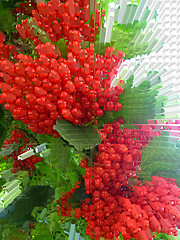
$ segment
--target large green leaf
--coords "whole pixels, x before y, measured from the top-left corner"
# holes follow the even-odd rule
[[[72,166],[71,167],[70,160],[70,154],[66,143],[62,138],[58,138],[57,140],[56,138],[51,146],[51,152],[49,158],[50,166],[54,168],[59,168],[65,170],[70,170]]]
[[[132,87],[133,76],[131,76],[124,87],[124,92],[123,94],[119,96],[119,101],[122,105],[123,106],[122,110],[118,111],[119,112],[113,111],[113,118],[115,119],[118,117],[123,117],[126,124],[135,124],[139,123],[142,124],[146,124],[148,121],[148,119],[154,119],[155,115],[155,107],[156,97],[158,93],[157,91],[153,91],[150,86],[150,82],[149,81],[145,81],[142,83],[137,87]]]
[[[4,8],[3,4],[1,2],[0,4],[0,30],[8,34],[8,35],[14,30],[14,26],[13,26],[15,21],[15,17],[13,16],[12,15],[9,9],[8,8]]]
[[[179,174],[178,170],[180,167],[180,149],[176,148],[174,144],[170,144],[168,137],[169,136],[166,136],[167,132],[162,132],[161,136],[158,136],[153,139],[151,143],[150,143],[146,146],[147,147],[142,149],[141,160],[141,167],[140,178],[147,181],[151,180],[152,176],[156,175],[164,177],[172,177],[176,179],[177,177],[177,182],[179,185],[179,180],[178,176]]]
[[[64,120],[59,120],[61,121],[57,121],[55,126],[53,128],[58,131],[61,136],[78,150],[93,148],[100,143],[100,139],[99,135],[96,130],[91,127],[83,127],[75,126],[71,123],[68,122]]]

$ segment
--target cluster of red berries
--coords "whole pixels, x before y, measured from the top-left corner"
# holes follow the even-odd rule
[[[21,170],[24,170],[29,172],[29,175],[32,175],[32,169],[36,169],[35,164],[39,162],[42,162],[44,158],[38,157],[35,155],[36,156],[32,156],[25,159],[21,161],[22,160],[15,160],[13,163],[13,167],[12,172],[15,173]],[[20,154],[24,153],[29,150],[24,150],[26,151],[21,151]],[[18,156],[16,155],[15,155],[14,158]],[[24,147],[26,148],[26,144]]]
[[[57,208],[57,212],[59,216],[61,215],[63,217],[71,217],[72,213],[71,215],[72,211],[72,208],[67,205],[67,203],[72,194],[76,191],[76,189],[80,187],[80,182],[76,182],[75,186],[71,190],[67,192],[58,200],[57,201],[58,205],[59,204],[56,208]],[[63,194],[62,192],[61,194]]]
[[[5,58],[0,61],[1,78],[5,79],[6,83],[1,83],[1,88],[3,88],[3,92],[0,99],[0,104],[6,104],[5,108],[10,110],[14,118],[23,121],[34,132],[53,135],[55,138],[59,137],[59,133],[52,128],[55,123],[57,119],[63,118],[74,124],[82,125],[93,121],[96,125],[95,117],[99,117],[103,115],[104,111],[118,111],[123,107],[118,101],[119,94],[123,92],[122,87],[110,88],[112,78],[118,73],[117,68],[122,63],[123,52],[115,52],[113,48],[107,48],[105,55],[98,55],[94,53],[94,44],[90,44],[90,48],[82,49],[80,45],[83,35],[87,37],[89,42],[92,36],[84,33],[85,22],[89,20],[90,9],[87,1],[80,1],[76,2],[69,0],[64,3],[57,4],[57,1],[53,0],[46,4],[37,4],[40,15],[34,9],[35,19],[53,22],[54,29],[53,30],[60,28],[54,22],[60,23],[63,33],[57,38],[64,37],[67,41],[68,48],[67,59],[62,58],[59,49],[47,42],[36,46],[36,51],[40,56],[34,60],[29,56],[21,54],[13,54],[17,61],[15,64]],[[22,25],[16,25],[17,29],[21,36],[25,39],[30,36],[33,30],[30,27],[27,19],[22,21]],[[99,21],[100,13],[96,11],[95,18],[91,15],[91,23],[86,30],[95,31],[90,26],[95,24],[99,27]],[[43,21],[41,28],[47,27]],[[58,20],[52,20],[57,17]],[[73,22],[77,23],[74,26]],[[65,28],[69,26],[68,30]]]
[[[13,165],[12,172],[15,173],[21,170],[29,171],[30,176],[31,174],[32,169],[36,169],[35,164],[42,161],[43,159],[40,157],[39,157],[36,155],[29,157],[21,161],[22,160],[18,160],[18,156],[23,153],[24,153],[30,149],[28,148],[32,148],[34,146],[29,143],[29,139],[26,137],[25,139],[25,133],[20,131],[19,129],[16,129],[12,131],[12,136],[10,139],[6,139],[4,142],[3,148],[6,148],[6,144],[11,145],[14,143],[20,144],[19,145],[19,147],[17,151],[16,150],[12,153],[4,158],[7,159],[7,160],[11,158],[14,159]]]
[[[180,228],[180,198],[179,200],[180,192],[180,188],[178,187],[175,179],[169,179],[171,178],[166,179],[157,176],[153,176],[151,182],[146,182],[144,186],[134,187],[134,194],[132,199],[131,197],[131,202],[135,203],[141,206],[145,211],[149,219],[150,230],[154,231],[163,232],[169,235],[177,236],[178,233],[175,227]]]
[[[5,58],[9,59],[10,57],[10,53],[12,56],[16,56],[17,52],[17,50],[15,46],[13,45],[11,45],[5,44],[5,40],[6,36],[1,32],[0,33],[0,60],[1,58]],[[2,77],[1,74],[0,72],[0,77]]]
[[[29,56],[21,54],[17,56],[20,61],[14,64],[6,58],[0,61],[1,76],[6,79],[6,83],[1,83],[2,93],[0,97],[0,104],[8,103],[4,107],[11,111],[14,119],[22,120],[32,131],[43,134],[49,134],[59,138],[59,134],[52,128],[57,119],[62,117],[72,123],[81,125],[94,120],[95,116],[98,117],[102,116],[104,112],[103,109],[109,111],[113,110],[117,111],[121,109],[122,105],[118,101],[118,95],[124,90],[120,87],[110,88],[110,76],[117,70],[116,65],[122,61],[122,52],[117,55],[111,55],[111,49],[107,48],[105,56],[101,56],[96,55],[96,61],[93,60],[89,66],[86,62],[94,55],[94,49],[92,45],[90,49],[81,50],[79,54],[79,61],[74,61],[75,57],[73,53],[69,51],[67,60],[60,57],[56,60],[57,56],[53,50],[53,46],[49,43],[36,46],[40,57],[34,60]],[[112,59],[114,64],[108,66]],[[80,71],[76,64],[81,66]],[[103,72],[104,79],[100,76]],[[111,72],[107,72],[110,68]]]
[[[40,31],[36,32],[32,28],[33,24],[34,25],[44,31],[52,42],[56,42],[63,38],[66,40],[68,40],[66,44],[71,45],[74,31],[80,33],[81,40],[86,41],[95,42],[95,35],[100,33],[99,32],[101,24],[101,20],[105,15],[103,9],[101,12],[101,16],[98,9],[95,10],[95,14],[90,14],[90,0],[82,1],[72,1],[74,0],[62,1],[52,0],[46,4],[47,3],[38,3],[37,6],[38,12],[35,5],[33,11],[32,9],[33,23],[28,23],[27,19],[22,21],[22,24],[17,24],[16,28],[20,35],[24,40],[28,39],[32,41],[34,46],[44,43],[43,42]],[[75,39],[74,45],[77,49],[79,39]],[[96,2],[96,8],[98,8],[98,4]],[[89,24],[87,21],[90,19]]]
[[[31,220],[29,223],[28,228],[29,226],[29,230],[30,229],[34,228],[34,221]]]
[[[104,187],[109,187],[111,195],[116,195],[120,191],[124,192],[122,188],[124,185],[128,186],[132,179],[137,179],[138,177],[137,173],[142,169],[140,169],[141,159],[141,154],[142,148],[148,144],[148,143],[153,137],[148,134],[151,128],[146,126],[142,126],[138,129],[122,129],[121,125],[124,120],[120,119],[111,124],[105,124],[103,129],[99,131],[101,137],[102,135],[103,141],[98,146],[98,152],[95,158],[95,162],[97,166],[95,169],[103,169],[104,173],[102,173],[100,182],[106,185]],[[93,190],[89,184],[89,180],[87,178],[87,188]],[[154,136],[159,134],[159,132],[155,131]]]
[[[20,18],[24,15],[25,15],[29,17],[33,16],[32,15],[32,10],[37,9],[37,3],[33,0],[26,0],[23,2],[21,2],[17,5],[20,5],[14,9],[11,10],[12,15],[17,19],[19,16]]]
[[[142,148],[155,136],[160,134],[147,125],[142,126],[138,129],[121,129],[121,124],[125,123],[122,118],[117,121],[111,124],[106,124],[100,134],[103,139],[102,143],[98,145],[98,154],[95,158],[95,167],[90,167],[88,159],[86,158],[82,160],[80,166],[86,170],[83,176],[85,180],[85,188],[87,194],[92,194],[91,198],[85,199],[80,208],[76,209],[74,216],[77,219],[81,217],[85,219],[87,226],[85,230],[86,235],[90,235],[91,239],[99,240],[100,237],[105,237],[105,239],[111,239],[118,238],[121,233],[125,240],[136,239],[148,240],[153,238],[151,231],[157,231],[169,234],[178,235],[175,226],[179,226],[180,214],[180,202],[178,198],[180,194],[180,190],[176,185],[174,179],[167,179],[167,181],[160,177],[156,176],[152,178],[152,182],[147,182],[144,187],[138,179],[138,169],[140,172],[141,152]],[[68,214],[73,213],[70,208]],[[66,195],[67,200],[70,195]]]
[[[58,40],[63,38],[67,40],[72,40],[73,37],[72,32],[75,30],[79,32],[82,37],[81,40],[95,42],[95,35],[100,33],[99,32],[101,24],[101,20],[105,15],[103,9],[100,14],[97,4],[96,7],[95,14],[90,14],[90,0],[86,0],[76,1],[72,0],[62,1],[52,0],[47,3],[37,3],[37,7],[38,11],[36,9],[32,10],[33,20],[33,24],[36,25],[48,34],[49,38],[52,42],[57,42]],[[34,45],[40,43],[37,37],[29,26],[26,25],[26,21],[22,22],[21,30],[24,34],[23,39],[28,38],[32,40]],[[17,26],[20,27],[20,25]]]
[[[178,233],[175,227],[179,228],[180,220],[180,202],[179,198],[180,194],[180,188],[177,187],[174,179],[163,179],[162,177],[154,176],[152,178],[152,182],[146,182],[145,186],[134,186],[132,190],[133,194],[129,195],[126,191],[126,197],[122,197],[121,192],[114,196],[112,196],[106,188],[102,190],[95,190],[91,199],[86,198],[80,207],[75,210],[74,216],[77,220],[81,217],[85,219],[87,226],[85,230],[86,235],[90,235],[91,239],[99,240],[100,237],[105,237],[105,239],[119,239],[118,236],[122,235],[125,240],[135,239],[136,240],[149,240],[153,238],[152,232],[165,233],[169,235],[177,236]],[[67,206],[63,206],[62,211],[66,208],[66,213],[62,216],[71,216],[73,209]],[[69,192],[66,196],[66,204],[70,196]],[[62,206],[58,206],[58,214],[60,211]]]

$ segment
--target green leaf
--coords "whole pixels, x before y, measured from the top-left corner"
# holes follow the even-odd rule
[[[59,138],[57,139],[55,139],[53,144],[51,146],[51,152],[49,158],[50,166],[54,168],[57,168],[67,170],[71,169],[70,162],[70,154],[68,150],[67,145],[64,141],[63,139]]]
[[[154,119],[155,115],[155,107],[156,97],[157,93],[152,90],[151,90],[149,81],[145,81],[137,87],[132,87],[133,78],[133,74],[127,81],[127,83],[124,87],[124,92],[123,94],[119,96],[119,101],[122,105],[123,106],[122,110],[121,110],[117,112],[113,111],[113,118],[115,119],[118,117],[123,117],[126,124],[138,124],[138,123],[142,124],[146,124],[148,123],[148,119]]]
[[[73,171],[69,172],[65,172],[67,173],[65,175],[66,179],[70,180],[70,183],[73,187],[75,184],[79,179],[76,172],[71,172]]]
[[[156,175],[168,178],[168,177],[173,178],[177,178],[177,182],[179,185],[179,180],[178,176],[179,174],[178,169],[180,169],[180,161],[179,163],[180,155],[180,149],[177,149],[174,144],[170,144],[168,136],[165,130],[162,135],[156,137],[146,146],[147,147],[142,149],[141,160],[141,167],[140,178],[148,181],[151,180],[152,176]]]
[[[17,231],[17,228],[15,232],[14,229],[11,233],[10,231],[7,237],[6,235],[6,239],[9,240],[7,239],[12,240],[18,240],[16,239],[21,240],[26,240],[27,239],[24,233],[22,231],[21,233],[19,229],[18,228],[19,231]]]
[[[57,121],[57,123],[53,128],[58,131],[61,136],[78,150],[93,148],[100,143],[99,135],[96,130],[95,130],[91,127],[83,127],[75,126],[71,123],[68,122],[64,120],[59,120],[61,121]]]
[[[49,222],[49,228],[52,234],[53,233],[54,233],[58,231],[58,232],[62,231],[63,234],[64,230],[65,229],[63,229],[58,221],[60,220],[58,215],[57,212],[52,212],[54,213],[50,213],[47,218],[48,224]]]
[[[64,39],[60,39],[60,40],[55,43],[55,44],[59,49],[61,53],[61,57],[66,58],[67,56],[67,46],[65,45],[66,41]]]
[[[1,31],[5,31],[8,35],[15,29],[13,25],[13,23],[15,22],[15,18],[16,17],[12,16],[12,14],[8,8],[3,8],[3,6],[4,5],[0,4],[0,29]]]
[[[56,187],[60,182],[62,177],[61,176],[61,172],[62,172],[61,168],[57,168],[49,167],[51,166],[44,162],[40,162],[36,164],[36,176],[32,178],[31,183],[31,185],[43,185],[47,186],[47,185],[52,187]]]
[[[48,221],[52,222],[53,221],[58,222],[59,221],[59,217],[57,213],[58,212],[54,212],[50,214],[49,214],[47,218],[48,218]]]
[[[42,144],[46,142],[47,143],[53,143],[55,139],[53,138],[54,137],[47,134],[37,134],[37,140],[38,140],[40,144]]]
[[[35,218],[37,214],[38,211],[42,210],[42,207],[35,207],[32,212],[31,215]]]
[[[32,239],[37,240],[52,240],[54,239],[53,236],[50,231],[49,226],[49,225],[43,222],[44,223],[37,223],[34,230],[31,233]]]
[[[102,125],[108,123],[112,123],[114,120],[114,115],[113,117],[114,111],[110,111],[110,112],[105,111],[103,116],[99,118],[98,117],[98,122],[97,127],[98,129],[102,127]]]

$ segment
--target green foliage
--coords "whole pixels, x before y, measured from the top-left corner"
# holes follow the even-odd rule
[[[7,118],[6,120],[6,112],[0,104],[0,134],[1,132],[0,137],[0,146],[2,146],[4,141],[5,140],[8,128],[7,124],[8,126],[7,122],[9,119]]]
[[[150,88],[150,83],[149,81],[145,81],[137,87],[132,87],[133,83],[133,75],[127,80],[127,84],[124,84],[124,93],[119,96],[119,101],[122,105],[123,106],[122,110],[118,111],[119,112],[114,111],[108,112],[105,111],[103,116],[99,118],[98,119],[98,124],[92,127],[99,129],[101,129],[103,125],[104,124],[108,123],[112,123],[117,117],[123,117],[125,121],[125,123],[124,127],[129,128],[131,128],[131,124],[136,124],[140,123],[143,124],[147,123],[148,119],[153,119],[155,116],[155,104],[156,100],[155,95],[156,97],[158,93],[157,89],[154,90]]]
[[[178,169],[180,169],[180,148],[176,148],[173,144],[171,146],[167,136],[163,135],[154,138],[151,143],[148,144],[145,149],[142,150],[141,161],[141,167],[140,178],[144,180],[150,181],[152,176],[156,175],[168,178],[171,177],[177,179],[177,182],[179,186],[180,184],[180,179]]]
[[[95,130],[91,127],[82,127],[76,126],[64,120],[59,120],[61,121],[57,121],[57,123],[53,128],[59,132],[60,136],[62,136],[65,140],[69,142],[69,144],[73,146],[78,150],[93,148],[100,143],[99,135],[96,130]]]
[[[31,181],[30,185],[44,185],[54,187],[57,191],[57,187],[64,185],[65,187],[69,186],[69,188],[74,186],[76,181],[79,181],[80,169],[80,168],[75,161],[80,161],[79,157],[83,156],[83,153],[81,154],[72,153],[67,144],[62,138],[57,138],[59,139],[53,139],[50,146],[51,152],[47,159],[47,161],[40,162],[36,164],[36,170],[34,171],[34,175]]]
[[[61,169],[56,170],[56,172],[53,172],[52,168],[47,163],[43,162],[40,162],[36,164],[36,170],[34,171],[34,175],[31,180],[30,183],[31,186],[37,185],[37,184],[45,186],[49,186],[53,187],[57,186],[60,180]]]
[[[65,192],[70,190],[71,188],[71,184],[67,182],[66,183],[65,180],[63,185],[62,183],[60,187],[56,187],[55,192],[55,200],[61,199],[60,198]]]
[[[76,165],[78,171],[83,175],[85,172],[85,170],[80,167],[80,163],[81,159],[85,158],[86,154],[84,152],[78,151],[73,148],[68,148],[70,153],[71,160],[70,161]]]
[[[68,236],[67,232],[69,232],[69,228],[67,228],[68,223],[72,223],[76,225],[76,231],[84,234],[85,226],[86,228],[85,220],[80,218],[79,220],[75,219],[72,215],[72,217],[68,217],[64,220],[61,220],[61,216],[59,217],[57,213],[56,206],[57,205],[56,200],[60,198],[62,194],[62,191],[67,191],[70,189],[67,189],[65,185],[58,188],[56,188],[56,191],[57,197],[44,209],[37,207],[32,211],[32,216],[36,219],[35,228],[31,233],[32,239],[35,239],[43,234],[44,227],[42,226],[46,226],[48,230],[49,231],[45,233],[49,238],[53,237],[53,239],[61,239],[65,240]],[[46,211],[43,220],[39,223],[40,216],[45,209]]]
[[[3,9],[4,8],[15,8],[16,5],[20,2],[22,1],[20,0],[2,0]]]
[[[0,3],[0,31],[1,31],[6,34],[10,35],[11,33],[14,29],[15,17],[12,16],[12,14],[8,8],[4,8],[4,7],[2,3]]]
[[[50,161],[50,166],[53,167],[62,169],[66,171],[69,171],[71,168],[70,158],[70,154],[67,147],[67,143],[61,138],[57,138],[59,139],[55,139],[53,144],[51,146]]]
[[[104,55],[107,47],[113,47],[118,51],[123,51],[124,54],[125,52],[125,59],[133,58],[136,55],[141,55],[147,53],[148,42],[141,46],[137,43],[135,45],[134,37],[135,39],[136,34],[140,33],[140,31],[144,29],[146,25],[146,22],[144,22],[140,23],[136,21],[132,24],[122,24],[114,23],[111,36],[111,40],[110,43],[99,43],[99,41],[95,41],[95,51],[97,54]],[[88,47],[88,43],[85,43],[85,47]]]
[[[48,224],[44,222],[41,222],[37,223],[35,228],[34,231],[33,229],[31,233],[32,239],[37,240],[52,240],[54,239],[52,234],[51,233],[49,228],[49,224]]]
[[[118,117],[123,117],[125,121],[126,124],[139,124],[137,123],[143,124],[147,123],[148,119],[154,119],[155,115],[155,100],[156,102],[155,96],[157,96],[158,92],[157,90],[152,90],[150,87],[150,83],[149,81],[145,81],[137,87],[135,87],[131,88],[132,83],[132,79],[130,79],[130,84],[129,86],[129,81],[127,81],[127,85],[124,86],[124,94],[120,95],[119,98],[119,102],[122,104],[123,108],[118,112],[113,112],[114,120]]]
[[[4,127],[6,128],[4,139],[3,141],[6,139],[11,137],[11,133],[13,129],[14,131],[14,127],[12,123],[13,119],[12,118],[12,114],[11,116],[10,112],[6,112],[5,110],[4,115],[4,119],[5,119],[4,123]],[[2,143],[3,145],[3,142]]]
[[[94,45],[94,49],[96,54],[105,55],[105,54],[107,47],[113,47],[115,44],[116,43],[112,41],[111,43],[99,43],[97,40]],[[88,44],[87,42],[85,46],[88,47],[89,47]]]
[[[51,233],[55,236],[57,235],[57,234],[61,236],[60,240],[61,239],[66,236],[68,235],[64,232],[64,230],[63,225],[65,224],[60,223],[60,220],[58,215],[57,212],[53,212],[51,213],[47,216],[47,221],[49,225],[49,229]]]
[[[75,230],[81,234],[81,236],[86,237],[86,239],[90,239],[85,236],[85,229],[86,227],[85,220],[81,218],[77,220],[73,216],[71,217],[67,217],[65,220],[61,221],[57,213],[58,212],[51,212],[46,215],[46,220],[43,222],[39,222],[35,224],[35,228],[31,233],[32,239],[39,239],[40,235],[42,238],[43,234],[44,228],[45,225],[47,229],[46,234],[49,238],[50,239],[60,239],[64,240],[68,239],[68,235],[70,224],[75,224]],[[37,217],[39,214],[40,213],[37,213]],[[47,238],[43,238],[41,239],[45,239]]]
[[[4,170],[6,165],[6,161],[3,156],[0,156],[0,171],[3,171]]]
[[[21,231],[21,229],[16,227],[7,220],[5,219],[0,218],[0,239],[4,239],[9,240],[7,239],[14,240],[25,240],[27,239],[25,234]]]
[[[6,183],[6,179],[4,178],[0,178],[0,193],[2,190],[2,186]]]
[[[48,134],[38,134],[37,132],[36,137],[37,141],[38,139],[39,144],[48,143],[49,144],[53,143],[55,139],[54,138],[54,137]]]
[[[6,216],[11,223],[13,223],[17,226],[22,226],[23,222],[28,220],[32,220],[33,218],[31,215],[32,210],[36,207],[43,207],[47,205],[48,199],[52,199],[52,197],[54,194],[54,189],[53,189],[48,186],[30,186],[17,197],[7,208],[7,213],[9,208],[9,214]]]
[[[168,235],[165,233],[159,233],[158,235],[157,233],[154,239],[155,240],[179,240],[180,238],[179,236],[176,236]]]
[[[82,218],[76,219],[73,217],[71,219],[71,224],[75,224],[75,231],[78,233],[80,233],[81,237],[85,238],[86,240],[91,238],[88,237],[90,236],[85,235],[85,229],[87,226],[85,221],[86,220]]]
[[[61,57],[66,58],[67,56],[67,48],[65,44],[67,41],[63,40],[65,39],[61,39],[55,43],[55,47],[56,45],[59,49],[61,53]]]
[[[138,23],[140,22],[136,21],[132,24],[126,24],[128,25],[122,24],[114,24],[111,37],[111,41],[116,44],[114,44],[114,48],[119,51],[123,51],[124,54],[125,52],[125,59],[133,58],[136,55],[141,55],[147,53],[147,49],[148,45],[147,43],[146,49],[144,45],[143,46],[139,46],[138,43],[135,43],[134,39],[137,33],[141,33],[139,32],[144,29],[146,25],[146,22]]]

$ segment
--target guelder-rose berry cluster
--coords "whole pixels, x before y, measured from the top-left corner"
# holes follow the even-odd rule
[[[12,136],[10,139],[6,139],[2,147],[5,148],[6,148],[7,143],[8,144],[12,145],[11,144],[15,143],[19,144],[19,148],[9,155],[4,158],[7,160],[11,158],[14,160],[13,165],[12,172],[15,173],[21,170],[23,170],[28,171],[31,176],[31,173],[32,169],[36,169],[35,164],[39,162],[43,161],[43,158],[39,157],[36,155],[29,157],[21,161],[22,160],[18,160],[18,156],[23,153],[24,153],[30,149],[28,148],[32,148],[34,146],[32,145],[31,145],[28,138],[26,137],[25,139],[25,133],[20,131],[19,129],[16,129],[12,131]]]
[[[115,71],[115,67],[122,59],[122,55],[114,55],[110,56],[110,49],[107,49],[105,56],[96,56],[96,62],[89,65],[86,63],[85,59],[89,60],[94,54],[93,46],[91,46],[89,59],[89,49],[82,50],[82,55],[77,62],[74,62],[74,54],[69,51],[67,60],[60,57],[57,60],[57,56],[53,52],[53,46],[48,43],[37,46],[37,51],[41,56],[34,61],[30,56],[19,54],[18,56],[19,62],[14,64],[7,59],[0,60],[0,68],[2,72],[2,77],[6,79],[6,83],[1,83],[2,93],[0,97],[0,104],[8,103],[4,107],[10,110],[14,118],[23,121],[32,131],[44,134],[48,133],[55,137],[59,137],[58,133],[52,128],[58,118],[63,118],[74,124],[83,124],[94,120],[94,116],[99,117],[104,113],[103,108],[108,111],[114,110],[117,111],[123,107],[118,101],[118,95],[124,90],[120,87],[110,88],[110,78],[108,70]],[[110,68],[108,63],[113,59],[114,63]],[[81,67],[79,73],[77,65],[79,63]],[[102,78],[101,74],[105,77]]]
[[[99,32],[101,24],[101,20],[105,15],[104,10],[100,11],[98,8],[98,4],[96,4],[96,8],[95,13],[91,14],[90,11],[90,0],[82,0],[78,1],[68,0],[66,1],[52,0],[47,3],[37,3],[37,10],[32,10],[33,20],[33,24],[37,26],[41,29],[48,34],[49,38],[52,42],[57,42],[58,40],[63,38],[69,41],[72,37],[72,33],[74,30],[79,32],[81,36],[81,40],[93,42],[95,41],[95,35],[100,33]],[[33,31],[30,27],[30,25],[27,25],[27,21],[22,21],[22,24],[17,25],[17,29],[21,34],[24,39],[28,38],[32,40],[35,46],[39,41]]]
[[[23,121],[34,132],[45,134],[47,133],[55,137],[59,137],[58,132],[53,129],[57,119],[63,118],[68,121],[74,124],[83,125],[95,120],[95,117],[99,117],[103,115],[104,111],[118,111],[123,107],[118,101],[118,97],[123,91],[122,87],[110,88],[111,82],[118,71],[117,69],[122,62],[123,52],[115,52],[114,48],[107,48],[105,55],[99,55],[94,53],[94,44],[90,43],[90,48],[82,49],[80,44],[84,37],[88,42],[95,38],[90,34],[95,34],[95,30],[92,27],[94,23],[98,28],[100,18],[99,11],[95,11],[95,16],[91,15],[90,25],[88,24],[87,31],[84,30],[90,15],[89,1],[81,1],[75,2],[72,0],[59,3],[53,0],[51,2],[37,5],[39,13],[35,10],[33,13],[35,14],[34,23],[44,21],[40,27],[45,27],[50,37],[48,30],[49,23],[53,24],[52,31],[56,32],[58,28],[62,32],[56,35],[55,42],[60,38],[66,39],[67,47],[68,51],[67,58],[62,58],[59,49],[47,42],[44,44],[36,44],[36,51],[39,56],[34,61],[31,56],[20,54],[14,54],[17,62],[13,63],[6,58],[2,59],[0,63],[1,76],[7,83],[0,83],[3,90],[0,100],[1,105],[6,103],[5,108],[10,110],[14,118]],[[24,39],[34,34],[29,24],[28,20],[23,20],[22,24],[17,26],[17,30]]]
[[[147,215],[148,215],[150,228],[153,232],[157,231],[159,232],[163,232],[169,235],[174,235],[175,237],[178,233],[175,227],[180,228],[180,198],[179,200],[180,192],[180,188],[178,187],[175,179],[158,177],[159,176],[153,176],[151,182],[146,182],[145,186],[134,187],[134,195],[130,202],[138,204],[145,210]]]
[[[32,169],[36,169],[35,164],[39,162],[42,162],[43,160],[43,158],[39,157],[35,155],[36,156],[32,156],[25,159],[21,161],[19,160],[15,160],[13,163],[13,167],[12,172],[15,173],[21,170],[24,170],[29,172],[29,175],[32,175]],[[24,150],[19,151],[19,152],[18,156],[19,155],[26,152],[27,150],[28,152],[28,149],[23,151]],[[26,148],[26,145],[24,145],[24,148]],[[15,159],[17,155],[15,155],[14,157]]]
[[[128,179],[137,179],[138,177],[137,173],[140,171],[141,155],[142,148],[147,145],[149,140],[153,138],[149,134],[150,127],[141,126],[140,129],[131,129],[121,128],[121,124],[123,120],[120,119],[119,121],[115,121],[111,124],[105,124],[103,129],[98,131],[103,140],[98,146],[98,152],[95,158],[95,162],[97,166],[95,169],[103,168],[104,172],[102,174],[99,179],[100,183],[105,184],[105,187],[109,187],[111,194],[116,194],[117,192],[122,191],[122,195],[124,193],[123,186],[128,186],[130,183]],[[160,134],[154,130],[155,134],[153,135],[158,135]],[[89,185],[90,189],[90,193],[93,189],[91,189],[91,185]],[[87,178],[87,184],[89,183]],[[90,180],[93,181],[93,179]]]
[[[72,208],[68,206],[67,207],[67,203],[72,194],[76,191],[76,189],[80,187],[80,182],[76,182],[75,186],[69,191],[64,194],[61,198],[57,200],[58,205],[59,204],[56,208],[57,208],[57,212],[59,216],[61,215],[63,217],[71,217]],[[62,192],[61,194],[63,194]]]
[[[85,199],[80,208],[75,209],[74,217],[78,219],[81,217],[85,219],[87,226],[85,230],[86,235],[90,235],[91,239],[99,240],[101,236],[106,238],[104,239],[118,239],[121,234],[125,240],[135,239],[136,240],[149,240],[153,238],[153,232],[164,233],[171,235],[177,236],[178,233],[175,227],[179,228],[180,222],[180,202],[179,198],[180,194],[180,188],[176,186],[176,179],[165,179],[154,175],[151,182],[146,182],[145,186],[141,184],[141,186],[134,185],[131,191],[126,191],[126,196],[122,196],[121,192],[119,192],[114,196],[110,193],[108,188],[94,190],[91,199],[87,198]],[[67,215],[62,216],[70,216],[70,211],[72,215],[72,209],[66,205],[62,209],[63,210],[65,207]],[[66,203],[70,195],[66,194]],[[58,209],[62,208],[58,205]]]
[[[10,53],[12,56],[16,56],[17,52],[17,50],[15,46],[13,45],[11,45],[5,44],[5,38],[6,38],[4,34],[1,31],[0,33],[0,58],[8,58],[6,59],[10,58]],[[3,76],[0,72],[0,77],[4,77]]]
[[[26,0],[23,2],[21,2],[17,5],[20,5],[14,9],[11,10],[12,15],[17,19],[18,17],[22,17],[23,15],[27,15],[25,16],[31,17],[32,15],[32,10],[37,9],[37,3],[33,0]]]
[[[142,126],[138,129],[121,129],[121,124],[123,124],[123,119],[119,119],[118,121],[111,124],[105,124],[103,129],[99,132],[103,140],[98,147],[98,152],[95,160],[94,167],[90,167],[88,157],[82,160],[80,166],[86,170],[83,176],[85,180],[85,188],[87,194],[92,194],[92,198],[86,198],[80,208],[76,209],[74,215],[77,219],[81,217],[85,219],[87,226],[85,230],[86,235],[90,235],[91,239],[99,240],[101,236],[107,239],[111,239],[118,238],[121,233],[125,240],[129,240],[133,238],[137,240],[147,240],[152,239],[152,231],[164,232],[171,235],[177,235],[176,226],[179,227],[180,219],[180,202],[179,200],[180,190],[176,185],[175,180],[171,179],[165,179],[156,176],[152,177],[152,182],[148,182],[143,186],[141,182],[137,181],[138,177],[138,171],[140,171],[141,153],[142,147],[147,145],[152,138],[159,135],[159,132],[153,131],[151,127],[147,126]],[[71,195],[66,195],[67,198]],[[70,214],[71,208],[68,213]]]

